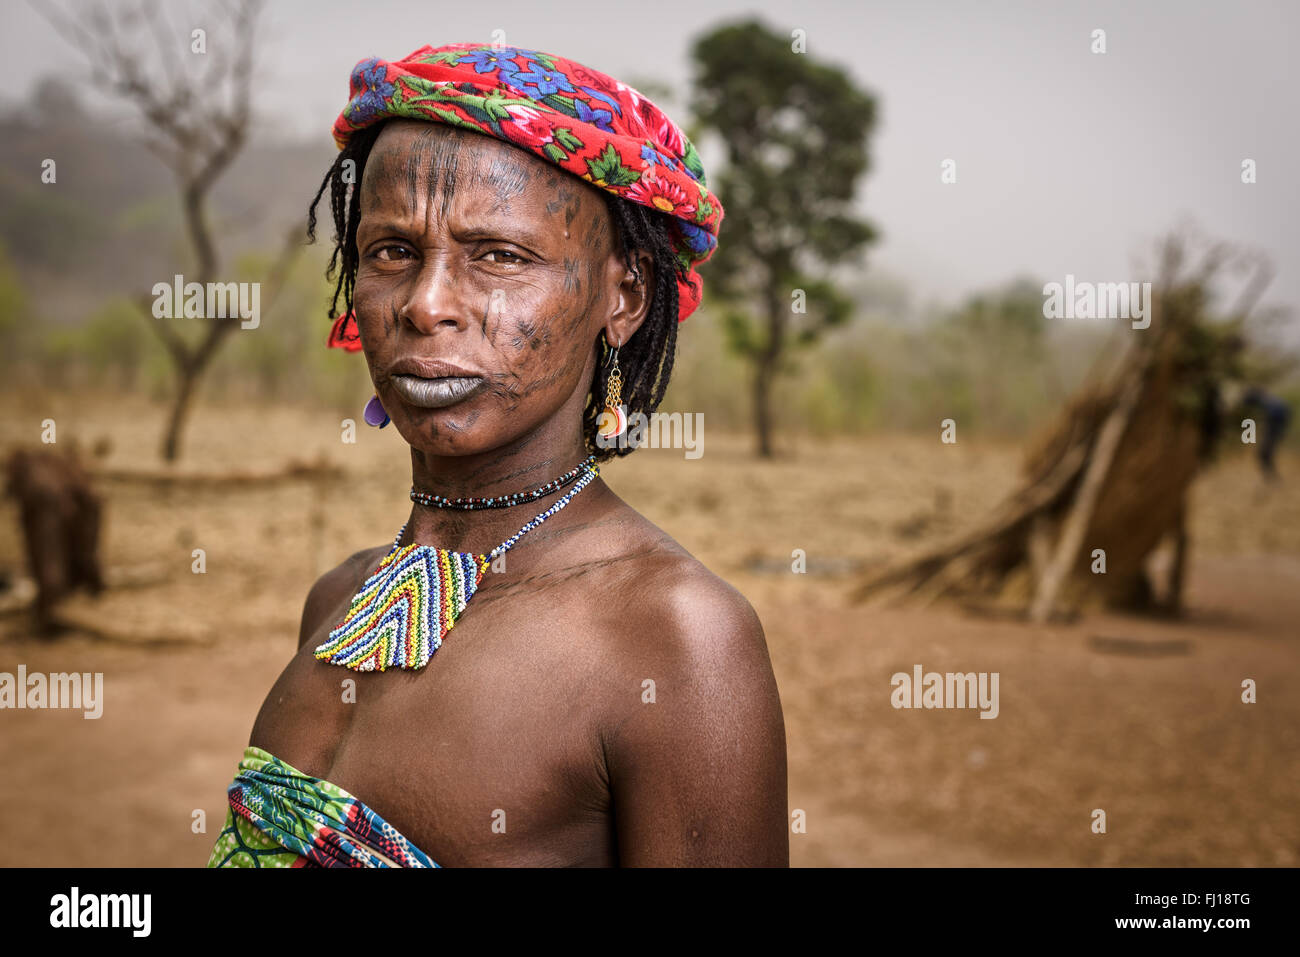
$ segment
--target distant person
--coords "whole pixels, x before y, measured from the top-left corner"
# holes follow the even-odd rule
[[[1276,451],[1288,427],[1291,413],[1288,403],[1258,386],[1249,385],[1233,378],[1212,385],[1203,426],[1203,453],[1212,453],[1222,431],[1234,432],[1239,429],[1242,419],[1247,417],[1256,418],[1256,446],[1261,471],[1267,481],[1276,481],[1278,477],[1275,462]]]
[[[1275,464],[1275,456],[1277,448],[1288,427],[1291,413],[1289,406],[1284,400],[1258,387],[1248,387],[1243,394],[1241,403],[1244,408],[1258,408],[1263,412],[1263,435],[1257,437],[1259,463],[1264,476],[1270,480],[1277,480],[1278,476]]]

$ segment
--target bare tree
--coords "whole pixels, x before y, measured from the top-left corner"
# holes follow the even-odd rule
[[[195,259],[190,280],[205,285],[216,280],[222,265],[207,210],[212,187],[231,166],[247,140],[251,117],[250,94],[254,71],[254,42],[262,0],[235,0],[214,5],[207,24],[186,36],[177,34],[166,16],[168,5],[154,0],[143,0],[135,5],[104,4],[66,9],[52,4],[37,8],[64,38],[87,56],[95,82],[140,110],[147,127],[146,140],[174,172],[180,194],[186,234]],[[197,343],[187,342],[167,320],[152,319],[152,298],[143,295],[137,299],[166,348],[176,370],[177,387],[160,451],[168,462],[178,457],[181,437],[199,380],[240,318],[212,318]],[[264,302],[273,296],[301,244],[295,229],[271,272]]]

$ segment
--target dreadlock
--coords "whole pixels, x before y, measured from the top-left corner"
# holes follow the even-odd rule
[[[630,422],[638,414],[649,416],[661,403],[673,369],[678,323],[678,275],[686,276],[672,245],[673,218],[668,214],[634,203],[607,192],[601,192],[614,225],[624,263],[640,284],[646,281],[633,257],[639,250],[650,253],[654,265],[650,307],[641,327],[617,351],[623,381],[622,402]],[[327,172],[311,204],[308,216],[308,239],[316,241],[317,207],[328,188],[335,243],[325,276],[336,282],[329,308],[329,318],[338,316],[340,299],[347,311],[351,311],[359,258],[356,238],[360,216],[360,184],[368,157],[385,123],[377,123],[355,132]],[[631,453],[636,445],[602,447],[596,443],[597,421],[606,404],[610,349],[606,343],[593,378],[583,416],[583,433],[588,451],[602,462]],[[603,330],[596,341],[604,342]]]

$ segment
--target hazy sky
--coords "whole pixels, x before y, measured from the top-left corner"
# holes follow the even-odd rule
[[[1154,278],[1134,273],[1134,258],[1156,236],[1188,218],[1211,236],[1257,247],[1272,256],[1278,272],[1267,300],[1300,308],[1300,192],[1296,188],[1300,84],[1293,45],[1300,34],[1300,5],[1292,2],[845,2],[749,3],[661,0],[654,4],[539,3],[339,2],[272,0],[260,56],[269,82],[256,100],[264,118],[276,117],[290,130],[326,138],[344,99],[350,67],[365,56],[400,57],[425,44],[488,41],[501,29],[507,43],[564,55],[632,83],[645,77],[686,90],[688,45],[694,36],[725,20],[755,14],[780,31],[806,30],[809,55],[840,65],[879,99],[882,120],[872,144],[874,168],[861,187],[861,209],[884,233],[868,263],[907,279],[921,297],[950,299],[1023,273],[1046,280],[1126,281]],[[26,4],[6,1],[0,41],[0,88],[16,96],[44,73],[84,76],[83,60]],[[940,162],[957,160],[957,184],[940,184]],[[1257,160],[1258,183],[1240,183],[1242,159]],[[1090,33],[1105,29],[1108,53],[1090,53]],[[178,29],[199,4],[170,4]]]

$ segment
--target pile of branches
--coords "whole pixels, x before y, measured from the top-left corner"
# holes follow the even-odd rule
[[[1253,276],[1227,318],[1215,321],[1208,315],[1208,287],[1223,266],[1239,260],[1224,246],[1213,247],[1197,267],[1186,270],[1186,243],[1173,237],[1162,245],[1160,278],[1153,286],[1149,328],[1126,330],[1127,347],[1108,375],[1099,375],[1079,392],[1026,454],[1023,484],[974,528],[948,542],[875,571],[854,589],[854,600],[888,594],[898,601],[926,603],[952,598],[972,607],[1026,613],[1034,622],[1072,615],[1086,607],[1150,608],[1156,592],[1146,573],[1147,558],[1163,542],[1173,540],[1174,554],[1165,606],[1178,607],[1187,552],[1186,513],[1188,493],[1196,476],[1212,458],[1222,413],[1219,397],[1223,381],[1239,378],[1246,341],[1241,327],[1271,276],[1266,262],[1255,260]]]

